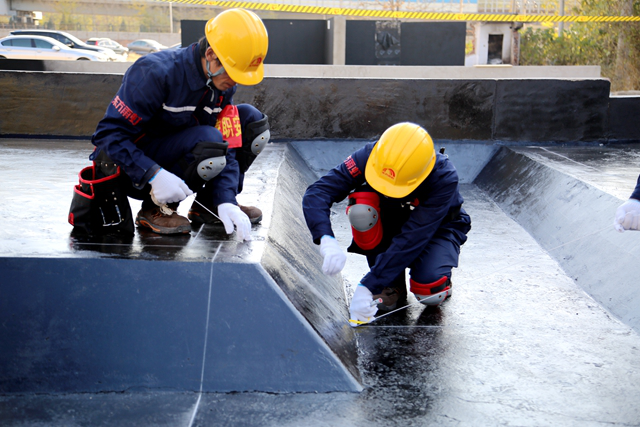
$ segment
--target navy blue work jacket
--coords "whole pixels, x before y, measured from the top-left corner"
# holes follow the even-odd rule
[[[382,205],[387,201],[398,202],[398,206],[407,205],[418,200],[418,205],[413,208],[407,216],[398,233],[393,238],[389,247],[382,253],[377,256],[375,263],[360,282],[371,290],[378,290],[390,283],[410,265],[424,249],[449,213],[451,208],[459,207],[464,203],[458,189],[458,173],[446,155],[438,153],[433,170],[414,192],[402,199],[389,198],[379,193]],[[324,176],[308,187],[303,198],[303,212],[314,242],[318,243],[323,235],[334,236],[330,220],[330,210],[332,205],[345,199],[354,190],[365,184],[365,165],[376,142],[371,142],[351,155],[342,163],[331,170]]]
[[[141,189],[160,167],[142,151],[143,144],[156,136],[172,135],[193,126],[204,125],[215,126],[218,114],[226,105],[231,104],[237,86],[222,92],[216,89],[212,90],[206,85],[207,79],[202,69],[197,42],[185,48],[161,51],[141,57],[125,73],[122,84],[97,127],[91,141],[98,149],[91,155],[93,160],[101,149],[130,177],[135,188]],[[228,188],[216,189],[216,194],[224,200],[216,200],[216,204],[235,201],[238,185],[238,165],[235,159],[235,151],[230,149],[227,158],[227,167],[215,179]]]
[[[640,200],[640,177],[639,175],[637,182],[637,184],[630,198],[633,198],[637,200]]]

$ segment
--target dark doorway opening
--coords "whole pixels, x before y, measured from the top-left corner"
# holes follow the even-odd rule
[[[504,35],[489,34],[488,53],[488,64],[503,64],[502,58],[503,40]]]

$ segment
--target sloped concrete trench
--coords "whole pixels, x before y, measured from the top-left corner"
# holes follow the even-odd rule
[[[491,195],[502,195],[491,188],[509,185],[535,187],[537,180],[545,181],[545,172],[522,182],[500,175],[491,180],[492,172],[504,165],[504,152],[515,150],[520,157],[547,150],[444,143],[446,151],[459,170],[466,210],[471,214],[473,223],[468,242],[462,248],[459,268],[454,271],[454,296],[438,309],[424,309],[418,304],[358,330],[359,361],[367,386],[362,394],[370,406],[369,419],[381,424],[387,419],[421,425],[639,425],[640,417],[636,403],[640,392],[635,383],[638,377],[638,334],[587,293],[562,267],[556,257],[573,249],[584,250],[584,241],[597,245],[604,240],[615,242],[618,250],[609,254],[597,251],[603,263],[608,262],[620,270],[636,268],[633,262],[625,263],[621,256],[638,248],[638,236],[631,232],[621,234],[614,231],[611,222],[618,203],[616,198],[582,213],[583,229],[573,229],[571,235],[546,236],[554,245],[545,251],[528,230],[515,221],[508,205],[503,210]],[[634,187],[637,172],[629,168],[628,160],[633,154],[623,149],[598,153],[599,148],[560,149],[563,164],[557,164],[557,153],[534,157],[535,165],[543,165],[552,176],[571,165],[569,180],[576,180],[573,175],[590,176],[583,191],[598,199],[609,198],[607,191],[622,196]],[[366,262],[356,255],[350,255],[346,274],[347,290],[352,290],[366,270]],[[618,276],[621,289],[611,295],[614,299],[625,293],[632,299],[640,286],[631,273]],[[609,169],[598,172],[584,157],[589,150],[593,153],[589,158],[606,157]],[[321,174],[327,166],[310,160],[322,156],[307,156],[312,168]],[[349,240],[348,224],[342,224],[340,237],[346,246]],[[561,227],[552,220],[545,230],[550,234]],[[553,205],[547,196],[537,209],[545,215],[544,206]],[[335,218],[344,218],[344,206],[336,209]],[[519,206],[523,202],[513,195],[509,202]],[[536,206],[532,203],[528,215],[535,218]],[[522,222],[531,229],[534,219]],[[585,257],[584,253],[574,253],[574,259]],[[576,152],[578,161],[566,159]],[[610,166],[617,159],[618,167]]]
[[[201,393],[196,390],[144,387],[115,392],[14,392],[7,390],[6,371],[0,383],[0,424],[13,426],[40,425],[254,425],[269,426],[498,425],[531,426],[548,425],[581,426],[640,425],[640,340],[632,306],[640,285],[627,273],[617,276],[619,288],[607,287],[611,300],[626,299],[631,307],[616,313],[616,306],[596,292],[604,280],[596,270],[586,270],[586,275],[574,276],[579,258],[598,252],[600,271],[606,263],[619,271],[634,271],[628,257],[638,252],[638,234],[616,232],[609,226],[626,187],[631,190],[638,175],[631,169],[590,170],[565,161],[574,168],[568,171],[557,155],[540,155],[539,149],[442,142],[461,175],[461,190],[474,224],[453,277],[454,297],[435,310],[415,305],[354,331],[341,322],[323,322],[307,316],[298,320],[321,334],[320,324],[333,329],[325,341],[336,354],[351,347],[336,348],[335,344],[353,339],[353,362],[361,391],[305,392],[269,392],[252,390]],[[42,158],[43,145],[0,144],[0,178],[7,184],[0,191],[4,201],[22,197],[20,207],[10,203],[2,218],[16,227],[1,230],[0,256],[15,258],[117,257],[156,262],[169,257],[187,262],[210,257],[213,244],[222,240],[219,229],[193,230],[189,245],[149,243],[150,236],[137,235],[132,245],[100,247],[69,241],[69,228],[64,222],[71,176],[56,176],[43,187],[18,179],[20,169],[15,162]],[[285,145],[271,144],[267,156],[259,158],[251,183],[257,200],[272,187],[277,194],[289,179],[280,172],[291,166],[307,165],[302,178],[311,180],[339,162],[364,141],[296,141]],[[270,221],[280,208],[266,206],[264,224],[254,229],[257,239],[245,248],[227,243],[221,247],[229,258],[259,259],[275,230],[282,225]],[[350,254],[343,276],[345,307],[334,309],[333,316],[342,321],[354,286],[367,269],[363,258]],[[71,168],[85,164],[76,141],[47,152],[47,157]],[[285,266],[298,265],[307,268],[320,260],[315,248],[301,243]],[[333,221],[338,240],[345,249],[350,237],[343,205],[334,208]],[[308,290],[315,282],[320,295],[334,284],[299,274],[300,286]],[[50,205],[51,218],[39,219],[32,210],[54,199],[66,201]],[[584,208],[586,201],[566,196],[566,188],[600,203],[589,211]],[[278,283],[292,305],[297,307],[296,290]],[[12,337],[4,321],[0,341],[6,346]],[[603,184],[597,173],[616,176],[615,184]],[[526,189],[550,196],[535,202]],[[621,162],[635,151],[615,150]],[[562,211],[562,201],[579,209]],[[299,216],[295,202],[286,211]],[[349,361],[342,356],[335,359],[348,366]],[[581,157],[576,163],[593,167]],[[562,214],[556,219],[546,207]],[[296,182],[299,192],[305,191],[300,180]],[[572,159],[571,149],[560,154]],[[0,286],[5,295],[11,283]],[[32,211],[22,215],[26,204]],[[499,172],[511,168],[508,176]],[[306,367],[312,377],[318,373]]]

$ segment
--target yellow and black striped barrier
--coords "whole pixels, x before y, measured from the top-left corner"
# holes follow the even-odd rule
[[[640,22],[640,16],[574,16],[501,14],[467,13],[448,13],[378,10],[339,8],[255,2],[230,1],[180,0],[158,0],[166,2],[228,8],[242,8],[261,11],[282,12],[322,15],[357,17],[390,18],[436,21],[470,21],[493,22]]]

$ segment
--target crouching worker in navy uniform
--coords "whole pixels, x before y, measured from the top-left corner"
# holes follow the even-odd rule
[[[333,204],[349,198],[347,212],[354,238],[347,251],[366,255],[370,270],[357,286],[350,304],[350,326],[357,326],[372,321],[378,309],[393,310],[398,301],[406,298],[405,268],[410,268],[410,291],[425,305],[438,305],[451,296],[452,288],[451,278],[452,268],[457,267],[461,245],[465,243],[471,224],[470,218],[462,207],[463,199],[459,192],[457,171],[446,155],[435,152],[431,137],[424,129],[414,123],[399,123],[386,130],[377,142],[369,143],[307,188],[302,202],[305,218],[313,239],[324,257],[323,272],[329,275],[340,273],[346,263],[346,254],[335,240],[330,221],[330,209]]]
[[[260,83],[264,75],[263,63],[268,47],[268,35],[262,20],[252,12],[241,9],[231,9],[221,13],[206,24],[204,37],[198,42],[181,49],[161,51],[139,58],[125,73],[122,84],[93,135],[92,142],[96,147],[90,158],[100,164],[116,164],[130,180],[128,196],[142,200],[142,207],[134,222],[159,234],[190,233],[190,220],[176,213],[178,203],[195,192],[196,200],[216,215],[210,213],[194,201],[188,217],[197,224],[222,221],[228,234],[233,233],[235,227],[241,240],[250,240],[251,223],[259,222],[263,216],[259,208],[239,206],[235,198],[242,189],[244,174],[268,141],[270,136],[267,116],[249,104],[233,105],[233,96],[237,89],[236,84],[253,85]]]

